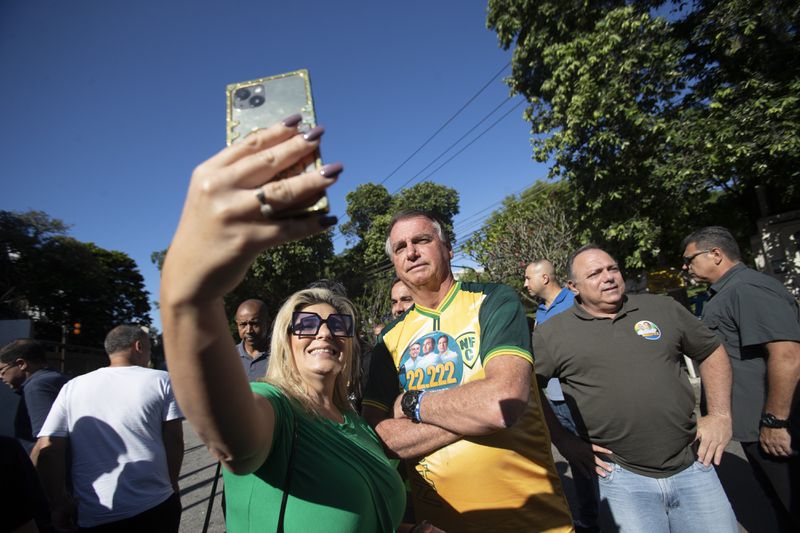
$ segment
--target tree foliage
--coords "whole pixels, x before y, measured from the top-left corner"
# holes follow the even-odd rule
[[[565,181],[555,184],[538,183],[518,196],[511,196],[505,199],[502,208],[492,214],[483,227],[471,236],[463,247],[470,257],[485,268],[485,274],[491,280],[505,283],[519,289],[525,297],[527,292],[523,290],[523,273],[526,265],[536,259],[549,259],[564,279],[568,254],[576,247],[576,232],[573,216],[568,209],[569,190]]]
[[[428,182],[423,182],[392,195],[381,185],[370,183],[362,184],[346,195],[348,219],[340,228],[351,246],[335,256],[330,231],[300,241],[286,244],[260,254],[251,266],[241,284],[225,297],[226,315],[232,319],[239,304],[245,299],[256,298],[265,300],[272,315],[289,295],[314,281],[324,278],[336,280],[344,285],[350,298],[355,303],[364,326],[372,325],[383,320],[390,311],[389,284],[395,272],[384,250],[386,230],[393,215],[400,210],[414,208],[430,211],[441,219],[452,239],[453,218],[458,212],[458,194],[454,189]],[[166,251],[156,251],[150,256],[160,270]]]
[[[567,180],[573,189],[572,203],[582,240],[594,240],[606,245],[630,266],[639,268],[667,262],[675,256],[677,243],[692,228],[710,223],[726,223],[743,238],[753,232],[758,214],[754,191],[756,185],[768,186],[776,210],[798,205],[800,198],[798,183],[800,142],[796,133],[800,127],[800,50],[797,33],[799,5],[791,1],[699,0],[691,4],[644,1],[573,2],[566,0],[490,0],[487,21],[505,48],[515,45],[510,88],[530,100],[526,115],[532,126],[534,158],[552,162],[550,178]],[[655,16],[655,8],[669,15],[665,18]]]
[[[330,232],[325,232],[299,241],[287,243],[261,253],[250,267],[244,279],[237,288],[225,297],[226,314],[232,319],[240,303],[245,300],[253,298],[260,299],[266,302],[272,318],[284,300],[293,293],[305,287],[311,282],[327,277],[327,266],[333,258],[333,247]]]
[[[62,327],[71,332],[73,323],[81,323],[80,335],[69,336],[69,343],[100,346],[110,328],[122,323],[150,324],[148,294],[144,287],[144,281],[134,261],[123,252],[106,250],[91,243],[84,243],[66,235],[67,227],[62,221],[50,218],[46,213],[38,211],[19,213],[0,211],[0,296],[0,315],[4,318],[30,318],[34,320],[37,337],[57,341],[62,340]]]
[[[226,314],[229,318],[232,334],[237,333],[234,324],[234,315],[241,302],[250,299],[260,299],[266,303],[271,317],[273,317],[286,298],[296,291],[305,287],[312,282],[329,276],[329,267],[334,258],[332,239],[329,231],[298,241],[287,243],[263,252],[258,256],[250,267],[241,283],[224,298]],[[161,270],[167,249],[151,253],[151,261]]]
[[[382,185],[367,183],[357,187],[354,191],[349,192],[346,196],[348,220],[341,225],[340,231],[352,241],[363,240],[371,227],[375,216],[386,213],[392,208],[392,198],[389,192]]]

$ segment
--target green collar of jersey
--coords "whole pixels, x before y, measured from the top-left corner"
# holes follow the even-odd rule
[[[436,309],[432,309],[419,305],[415,305],[415,310],[421,314],[430,318],[437,319],[447,308],[453,301],[460,290],[461,282],[456,281],[445,296],[443,300]]]

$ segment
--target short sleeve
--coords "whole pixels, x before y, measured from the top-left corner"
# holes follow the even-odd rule
[[[60,385],[63,385],[64,381],[57,379],[50,379],[44,378],[23,388],[26,406],[30,420],[32,435],[36,436],[41,429],[46,419],[52,405],[60,390]]]
[[[748,284],[737,286],[733,301],[738,319],[736,324],[739,332],[741,347],[752,346],[775,341],[800,341],[800,324],[798,320],[797,311],[785,297],[765,287],[758,287]]]
[[[48,436],[59,437],[69,437],[69,424],[67,411],[66,407],[67,397],[71,388],[71,383],[67,383],[60,391],[49,412],[40,431],[36,437]]]
[[[295,421],[295,414],[289,399],[280,388],[271,383],[261,382],[251,382],[250,385],[252,392],[267,399],[272,407],[275,414],[276,428],[273,434],[272,450],[274,451],[278,442],[281,442],[284,448],[291,445],[291,436],[293,432],[292,426]]]
[[[549,344],[546,340],[546,330],[552,327],[551,321],[548,321],[540,325],[534,330],[533,337],[533,349],[535,373],[540,378],[547,381],[555,375],[555,369],[554,354],[551,352]],[[548,327],[547,323],[551,323]]]
[[[682,332],[681,344],[682,352],[690,358],[696,361],[703,361],[720,346],[721,342],[717,335],[700,320],[680,304],[675,301],[670,299],[665,300],[672,305],[674,312],[675,320]]]
[[[390,411],[400,390],[397,372],[391,355],[381,336],[372,352],[367,385],[362,405],[369,405],[385,412]]]
[[[509,287],[505,285],[496,285],[481,305],[479,316],[480,324],[480,357],[484,366],[494,355],[516,355],[532,363],[533,359],[530,352],[530,334],[523,308],[515,292]]]
[[[165,403],[162,421],[169,421],[177,419],[183,419],[184,416],[175,398],[170,379],[167,376],[165,386]]]

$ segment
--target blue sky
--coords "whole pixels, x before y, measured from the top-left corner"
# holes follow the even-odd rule
[[[465,1],[350,2],[298,1],[289,2],[229,1],[8,0],[0,4],[0,152],[3,183],[0,210],[42,210],[72,226],[69,234],[80,240],[127,253],[137,262],[152,300],[158,299],[159,278],[149,254],[167,247],[176,226],[191,170],[225,145],[225,85],[302,68],[310,71],[319,122],[327,127],[322,147],[323,161],[343,161],[346,170],[330,194],[332,212],[344,219],[346,194],[364,182],[381,182],[510,61],[510,53],[499,49],[495,34],[485,28],[485,2]],[[463,240],[509,194],[516,193],[546,176],[546,167],[531,161],[529,126],[523,120],[519,96],[505,104],[447,154],[408,184],[415,185],[506,113],[506,117],[428,179],[457,189],[461,197],[461,214],[455,218],[456,240]],[[505,100],[509,91],[501,79],[510,73],[510,66],[420,152],[383,184],[393,193]],[[466,258],[457,256],[455,264],[469,264]],[[160,320],[154,307],[153,321],[160,329]],[[336,238],[339,251],[346,241]]]

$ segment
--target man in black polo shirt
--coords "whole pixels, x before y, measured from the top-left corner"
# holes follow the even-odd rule
[[[625,295],[625,284],[615,259],[595,245],[587,245],[574,252],[568,263],[570,288],[575,295],[575,305],[538,326],[534,333],[535,370],[541,384],[551,377],[559,378],[582,440],[565,430],[559,432],[556,424],[550,426],[554,443],[563,452],[565,441],[575,448],[591,444],[601,499],[601,516],[609,511],[618,531],[737,531],[736,519],[711,463],[718,464],[731,434],[730,403],[731,371],[727,356],[715,335],[678,303],[668,297],[649,295]],[[700,371],[708,392],[710,414],[695,423],[693,391],[680,362],[684,353],[700,362]]]
[[[746,267],[742,262],[739,247],[728,230],[718,225],[692,232],[683,242],[684,268],[696,279],[710,283],[710,298],[703,310],[703,322],[719,336],[731,360],[733,371],[733,394],[732,399],[733,439],[740,441],[756,477],[764,488],[784,529],[800,531],[800,490],[791,488],[800,478],[799,444],[796,439],[800,438],[800,410],[797,406],[798,379],[800,375],[800,309],[797,302],[780,282],[769,276]]]

